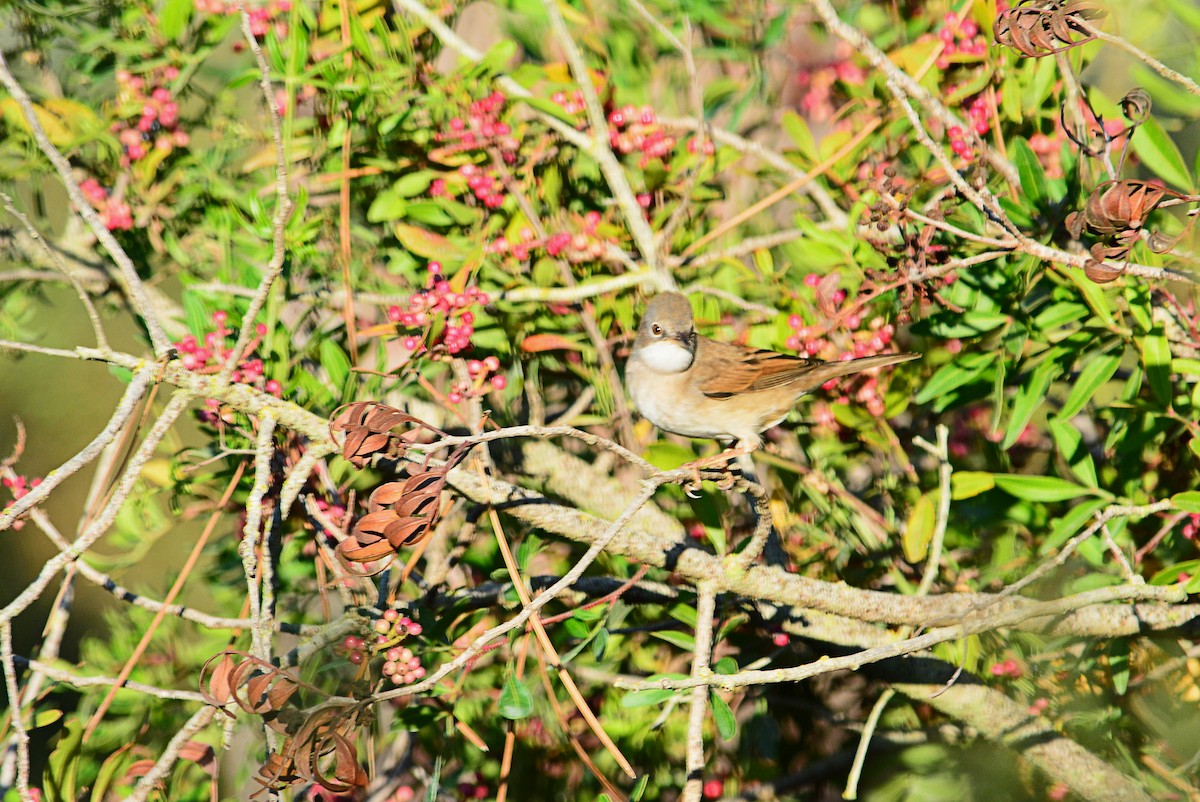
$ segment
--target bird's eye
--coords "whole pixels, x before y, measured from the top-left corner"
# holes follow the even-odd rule
[[[661,336],[663,332],[663,328],[661,325],[656,323],[651,326],[651,331],[653,335],[657,336]]]

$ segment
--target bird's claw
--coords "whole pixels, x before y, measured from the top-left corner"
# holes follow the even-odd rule
[[[701,498],[702,482],[698,466],[692,466],[692,479],[687,483],[683,487],[685,494],[692,499],[697,499]]]

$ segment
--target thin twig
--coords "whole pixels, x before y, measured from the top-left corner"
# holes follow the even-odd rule
[[[242,319],[237,338],[228,358],[218,375],[218,385],[227,383],[245,355],[246,348],[255,335],[258,315],[265,304],[275,282],[282,273],[286,257],[286,225],[292,209],[287,184],[287,159],[279,110],[270,81],[270,69],[260,46],[252,31],[252,25],[244,0],[238,0],[242,31],[258,67],[260,86],[269,115],[275,150],[275,184],[276,206],[272,223],[273,233],[272,254],[257,288]]]
[[[34,105],[28,95],[12,75],[2,52],[0,52],[0,80],[17,103],[36,143],[55,168],[77,213],[84,219],[93,234],[102,245],[118,268],[118,277],[124,291],[131,301],[138,316],[145,327],[156,357],[165,357],[173,347],[163,330],[132,260],[106,226],[74,180],[70,163],[52,143],[37,116]]]

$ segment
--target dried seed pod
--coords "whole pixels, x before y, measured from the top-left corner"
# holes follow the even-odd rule
[[[364,467],[378,453],[393,459],[401,458],[408,447],[424,432],[444,436],[443,432],[417,418],[392,407],[374,402],[354,402],[338,409],[330,425],[331,436],[338,431],[344,432],[342,451],[343,457],[359,468]],[[407,425],[409,429],[398,434],[392,431],[401,425]]]
[[[1095,283],[1100,284],[1108,283],[1115,280],[1123,274],[1123,270],[1093,259],[1088,261],[1085,265],[1084,270],[1086,276]]]
[[[1120,100],[1120,106],[1125,117],[1129,119],[1134,125],[1140,125],[1149,117],[1152,106],[1152,102],[1149,93],[1141,87],[1134,87]]]
[[[997,43],[1014,49],[1026,56],[1036,58],[1060,53],[1091,41],[1094,37],[1086,22],[1104,16],[1104,11],[1096,6],[1080,0],[1022,0],[1024,1],[999,13],[993,24],[993,33]]]

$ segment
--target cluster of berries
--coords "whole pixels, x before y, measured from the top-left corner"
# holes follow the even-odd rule
[[[466,164],[459,167],[459,173],[466,181],[467,186],[475,197],[486,207],[490,209],[495,209],[501,207],[505,198],[503,181],[490,173],[472,164]],[[439,179],[431,184],[430,193],[433,197],[449,194],[444,180]]]
[[[173,344],[179,353],[182,366],[192,372],[206,374],[217,374],[234,355],[232,346],[226,339],[235,333],[235,329],[228,325],[229,319],[227,311],[219,310],[211,315],[216,328],[199,338],[194,335],[188,335]],[[264,380],[264,364],[261,359],[242,356],[230,377],[233,382],[253,385],[276,397],[282,397],[282,385],[276,380]],[[228,418],[222,415],[220,402],[215,399],[206,399],[205,408],[198,416],[204,423],[215,424],[220,420],[228,422]],[[243,353],[248,355],[254,352],[268,331],[266,325],[261,323],[256,326],[255,333]]]
[[[1024,672],[1016,660],[1011,657],[1001,662],[992,665],[990,670],[993,676],[998,677],[1005,677],[1018,678],[1022,676]]]
[[[288,28],[285,21],[276,19],[291,10],[292,4],[291,0],[274,0],[264,5],[251,7],[247,4],[246,10],[250,20],[250,29],[255,38],[263,38],[273,26],[278,39],[286,38]],[[240,13],[238,0],[195,0],[195,11],[215,15],[231,15]],[[240,50],[242,42],[235,43],[235,49]]]
[[[388,609],[371,625],[376,635],[370,646],[363,638],[352,635],[344,638],[341,645],[349,662],[356,666],[362,666],[372,657],[382,657],[384,661],[381,668],[382,674],[397,685],[409,684],[423,678],[426,672],[419,658],[407,647],[401,645],[404,640],[411,636],[419,636],[423,630],[422,626],[396,609]]]
[[[128,203],[122,198],[114,196],[94,178],[89,177],[80,183],[80,189],[91,204],[99,214],[104,225],[109,231],[122,230],[130,230],[133,226],[132,210]]]
[[[176,147],[186,147],[190,142],[190,135],[179,127],[179,105],[171,92],[164,84],[176,80],[180,74],[178,68],[170,66],[155,71],[150,80],[123,70],[117,72],[119,114],[126,119],[112,124],[111,129],[122,144],[121,166],[126,167],[144,158],[151,152],[151,148],[169,153]]]
[[[450,143],[443,149],[446,154],[493,147],[499,150],[505,162],[509,164],[515,163],[517,152],[520,144],[512,133],[511,127],[500,119],[506,102],[505,94],[494,90],[489,96],[470,104],[466,118],[454,117],[449,122],[449,130],[435,133],[435,141]]]
[[[614,151],[621,154],[641,152],[640,166],[644,167],[654,159],[667,159],[675,148],[676,140],[657,120],[654,110],[649,106],[635,107],[630,104],[610,112],[608,117],[610,144]]]
[[[866,79],[866,71],[853,61],[854,51],[847,43],[839,42],[836,46],[833,62],[797,69],[793,79],[799,98],[796,105],[801,114],[813,122],[824,123],[832,121],[837,115],[834,87],[838,82],[851,86],[862,85]]]
[[[507,386],[507,377],[497,372],[500,367],[499,359],[493,355],[481,360],[472,359],[467,362],[467,369],[471,381],[453,387],[446,397],[451,404],[457,404],[466,398],[483,396],[490,390],[503,391]]]
[[[35,478],[31,480],[21,474],[16,476],[4,478],[0,483],[10,490],[14,500],[18,500],[29,493],[33,489],[40,485],[43,480],[40,478]]]
[[[835,343],[818,329],[807,325],[801,315],[795,314],[788,317],[788,325],[794,332],[786,342],[787,347],[805,356],[829,361],[854,359],[883,353],[894,340],[895,327],[877,315],[866,322],[859,311],[847,313],[854,301],[842,288],[831,292],[829,298],[834,306],[843,307],[843,311],[834,313],[833,319],[841,321],[849,332],[850,343]],[[885,408],[878,377],[865,372],[849,378],[830,379],[822,388],[830,391],[842,383],[847,383],[854,388],[854,398],[857,403],[864,405],[870,414],[878,417],[884,414]],[[804,280],[804,285],[816,289],[824,278],[818,274],[808,274]],[[842,395],[836,399],[836,403],[848,403],[850,395],[844,390]],[[824,422],[820,415],[817,422]],[[828,418],[827,410],[821,410]]]
[[[408,329],[421,329],[423,335],[411,334],[404,336],[403,345],[406,350],[415,352],[424,348],[444,347],[451,356],[471,347],[470,339],[474,332],[475,313],[471,309],[476,306],[486,306],[490,301],[489,295],[470,285],[461,293],[455,292],[448,281],[442,276],[442,265],[434,260],[427,265],[428,274],[425,288],[410,297],[406,309],[394,304],[387,309],[387,316],[390,321]],[[432,324],[440,319],[443,324],[435,342],[426,343],[425,338],[436,328]]]
[[[985,94],[979,93],[964,103],[963,108],[966,110],[970,129],[981,138],[991,130],[991,114]],[[961,126],[954,125],[947,128],[947,136],[952,150],[956,155],[965,160],[970,160],[974,158],[974,153],[967,141],[966,134]]]
[[[551,101],[562,107],[565,112],[572,115],[581,114],[586,110],[586,104],[582,90],[575,90],[569,93],[561,91],[552,94]]]
[[[1194,540],[1200,528],[1200,514],[1196,513],[1190,513],[1188,518],[1182,529],[1182,533],[1183,537],[1189,540]]]
[[[966,58],[973,59],[981,58],[986,54],[988,45],[986,38],[981,33],[978,24],[971,18],[960,19],[954,12],[945,14],[943,27],[939,30],[937,35],[942,44],[942,51],[936,62],[938,69],[945,71],[953,64]]]
[[[562,258],[573,264],[596,261],[604,255],[607,243],[597,231],[602,218],[599,212],[591,211],[580,217],[574,216],[571,222],[573,230],[557,231],[542,238],[537,237],[531,228],[523,228],[514,242],[503,236],[489,242],[485,249],[488,253],[511,256],[518,261],[525,261],[541,250],[553,257]],[[649,204],[650,196],[645,194],[644,203],[639,195],[639,201],[645,206]]]

